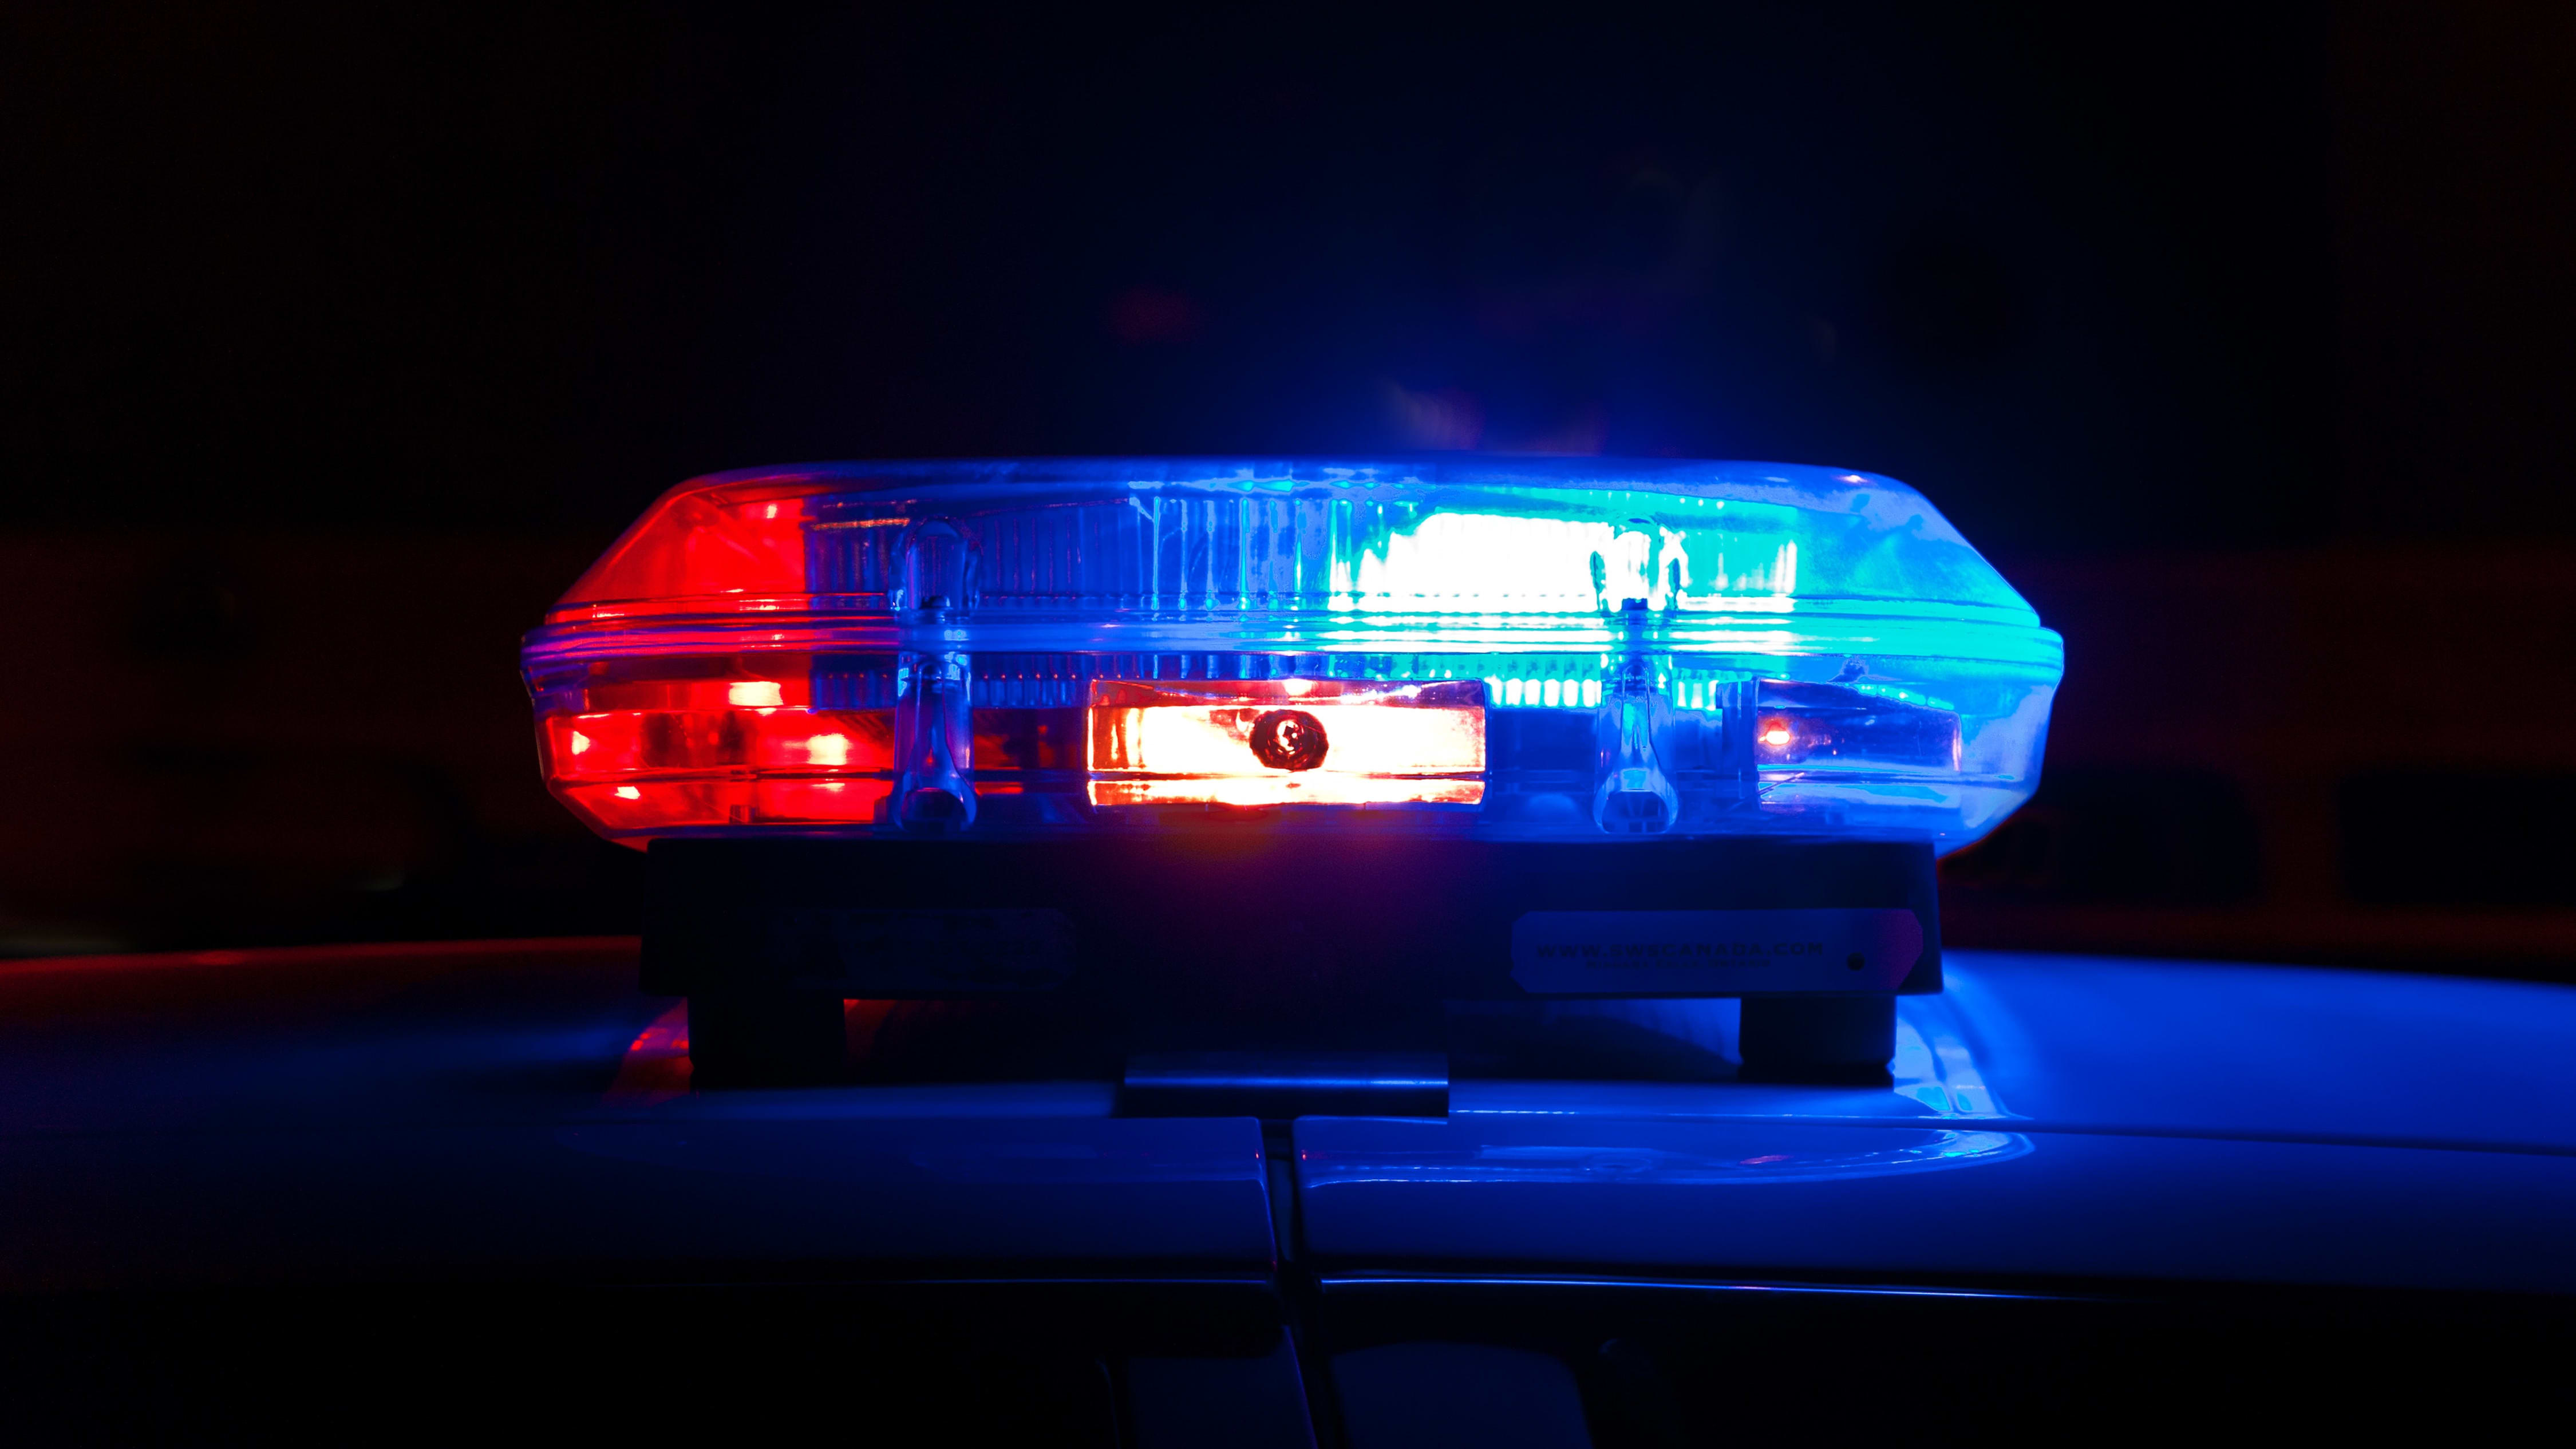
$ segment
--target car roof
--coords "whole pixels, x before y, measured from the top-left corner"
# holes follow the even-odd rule
[[[1905,999],[1891,1085],[1456,1081],[1446,1119],[1306,1118],[1294,1125],[1294,1186],[1265,1174],[1262,1124],[1247,1118],[1120,1118],[1107,1083],[998,1084],[690,1094],[671,1070],[686,1037],[684,1008],[636,992],[631,940],[61,959],[0,967],[0,1171],[15,1186],[0,1287],[94,1286],[415,1272],[430,1266],[652,1275],[674,1264],[801,1264],[877,1274],[969,1263],[1033,1272],[1261,1273],[1272,1263],[1286,1190],[1306,1249],[1339,1269],[1803,1275],[1913,1282],[2156,1280],[2576,1292],[2576,1257],[2560,1226],[2576,1213],[2576,1110],[2556,1088],[2552,1049],[2576,1033],[2576,988],[2315,969],[1954,951],[1945,995]]]

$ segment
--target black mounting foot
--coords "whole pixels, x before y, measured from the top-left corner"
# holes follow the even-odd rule
[[[1895,1002],[1894,995],[1749,997],[1743,1000],[1738,1040],[1742,1080],[1883,1085],[1891,1081],[1888,1068],[1894,1050]]]

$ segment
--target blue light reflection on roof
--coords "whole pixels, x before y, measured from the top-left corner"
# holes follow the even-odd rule
[[[1451,1113],[1458,1117],[1606,1117],[1897,1125],[2022,1121],[1990,1086],[1973,1050],[1968,1026],[1946,995],[1900,997],[1895,1047],[1886,1088],[1733,1082],[1529,1082],[1462,1080],[1451,1084]],[[1654,1030],[1694,1041],[1722,1059],[1735,1057],[1736,1000],[1674,1001],[1622,1003],[1588,1002],[1553,1008],[1591,1014],[1624,1013]]]
[[[1457,1185],[1619,1184],[1646,1187],[1754,1186],[1884,1177],[1995,1164],[2032,1153],[2033,1139],[2021,1133],[1885,1127],[1861,1135],[1848,1128],[1749,1123],[1727,1137],[1742,1151],[1687,1151],[1644,1141],[1618,1141],[1617,1124],[1591,1119],[1580,1142],[1483,1143],[1463,1152],[1446,1144],[1414,1153],[1301,1154],[1301,1180],[1310,1190],[1365,1183],[1441,1183]],[[1673,1140],[1669,1134],[1655,1133],[1655,1143]]]
[[[1318,1281],[1326,1294],[1364,1292],[1375,1289],[1440,1289],[1475,1288],[1599,1290],[1664,1294],[1753,1294],[1799,1296],[1880,1297],[2037,1301],[2108,1301],[2096,1295],[2040,1293],[1896,1284],[1854,1284],[1748,1280],[1651,1278],[1626,1276],[1553,1274],[1434,1274],[1388,1271],[1359,1271],[1326,1275]]]

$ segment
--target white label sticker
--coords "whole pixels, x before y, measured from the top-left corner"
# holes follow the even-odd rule
[[[1912,911],[1903,909],[1532,912],[1516,920],[1512,936],[1513,979],[1526,991],[1537,995],[1712,996],[1798,992],[1893,991],[1922,957],[1922,926]]]

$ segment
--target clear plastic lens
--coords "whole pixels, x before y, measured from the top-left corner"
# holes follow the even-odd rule
[[[596,829],[629,842],[672,833],[1155,830],[1257,815],[1292,829],[1386,828],[1578,840],[1666,834],[1842,834],[1966,844],[2033,789],[2060,657],[2057,639],[1919,495],[1889,480],[1767,465],[1585,462],[1403,468],[1143,462],[853,466],[717,478],[673,491],[594,568],[527,642],[547,780]]]

